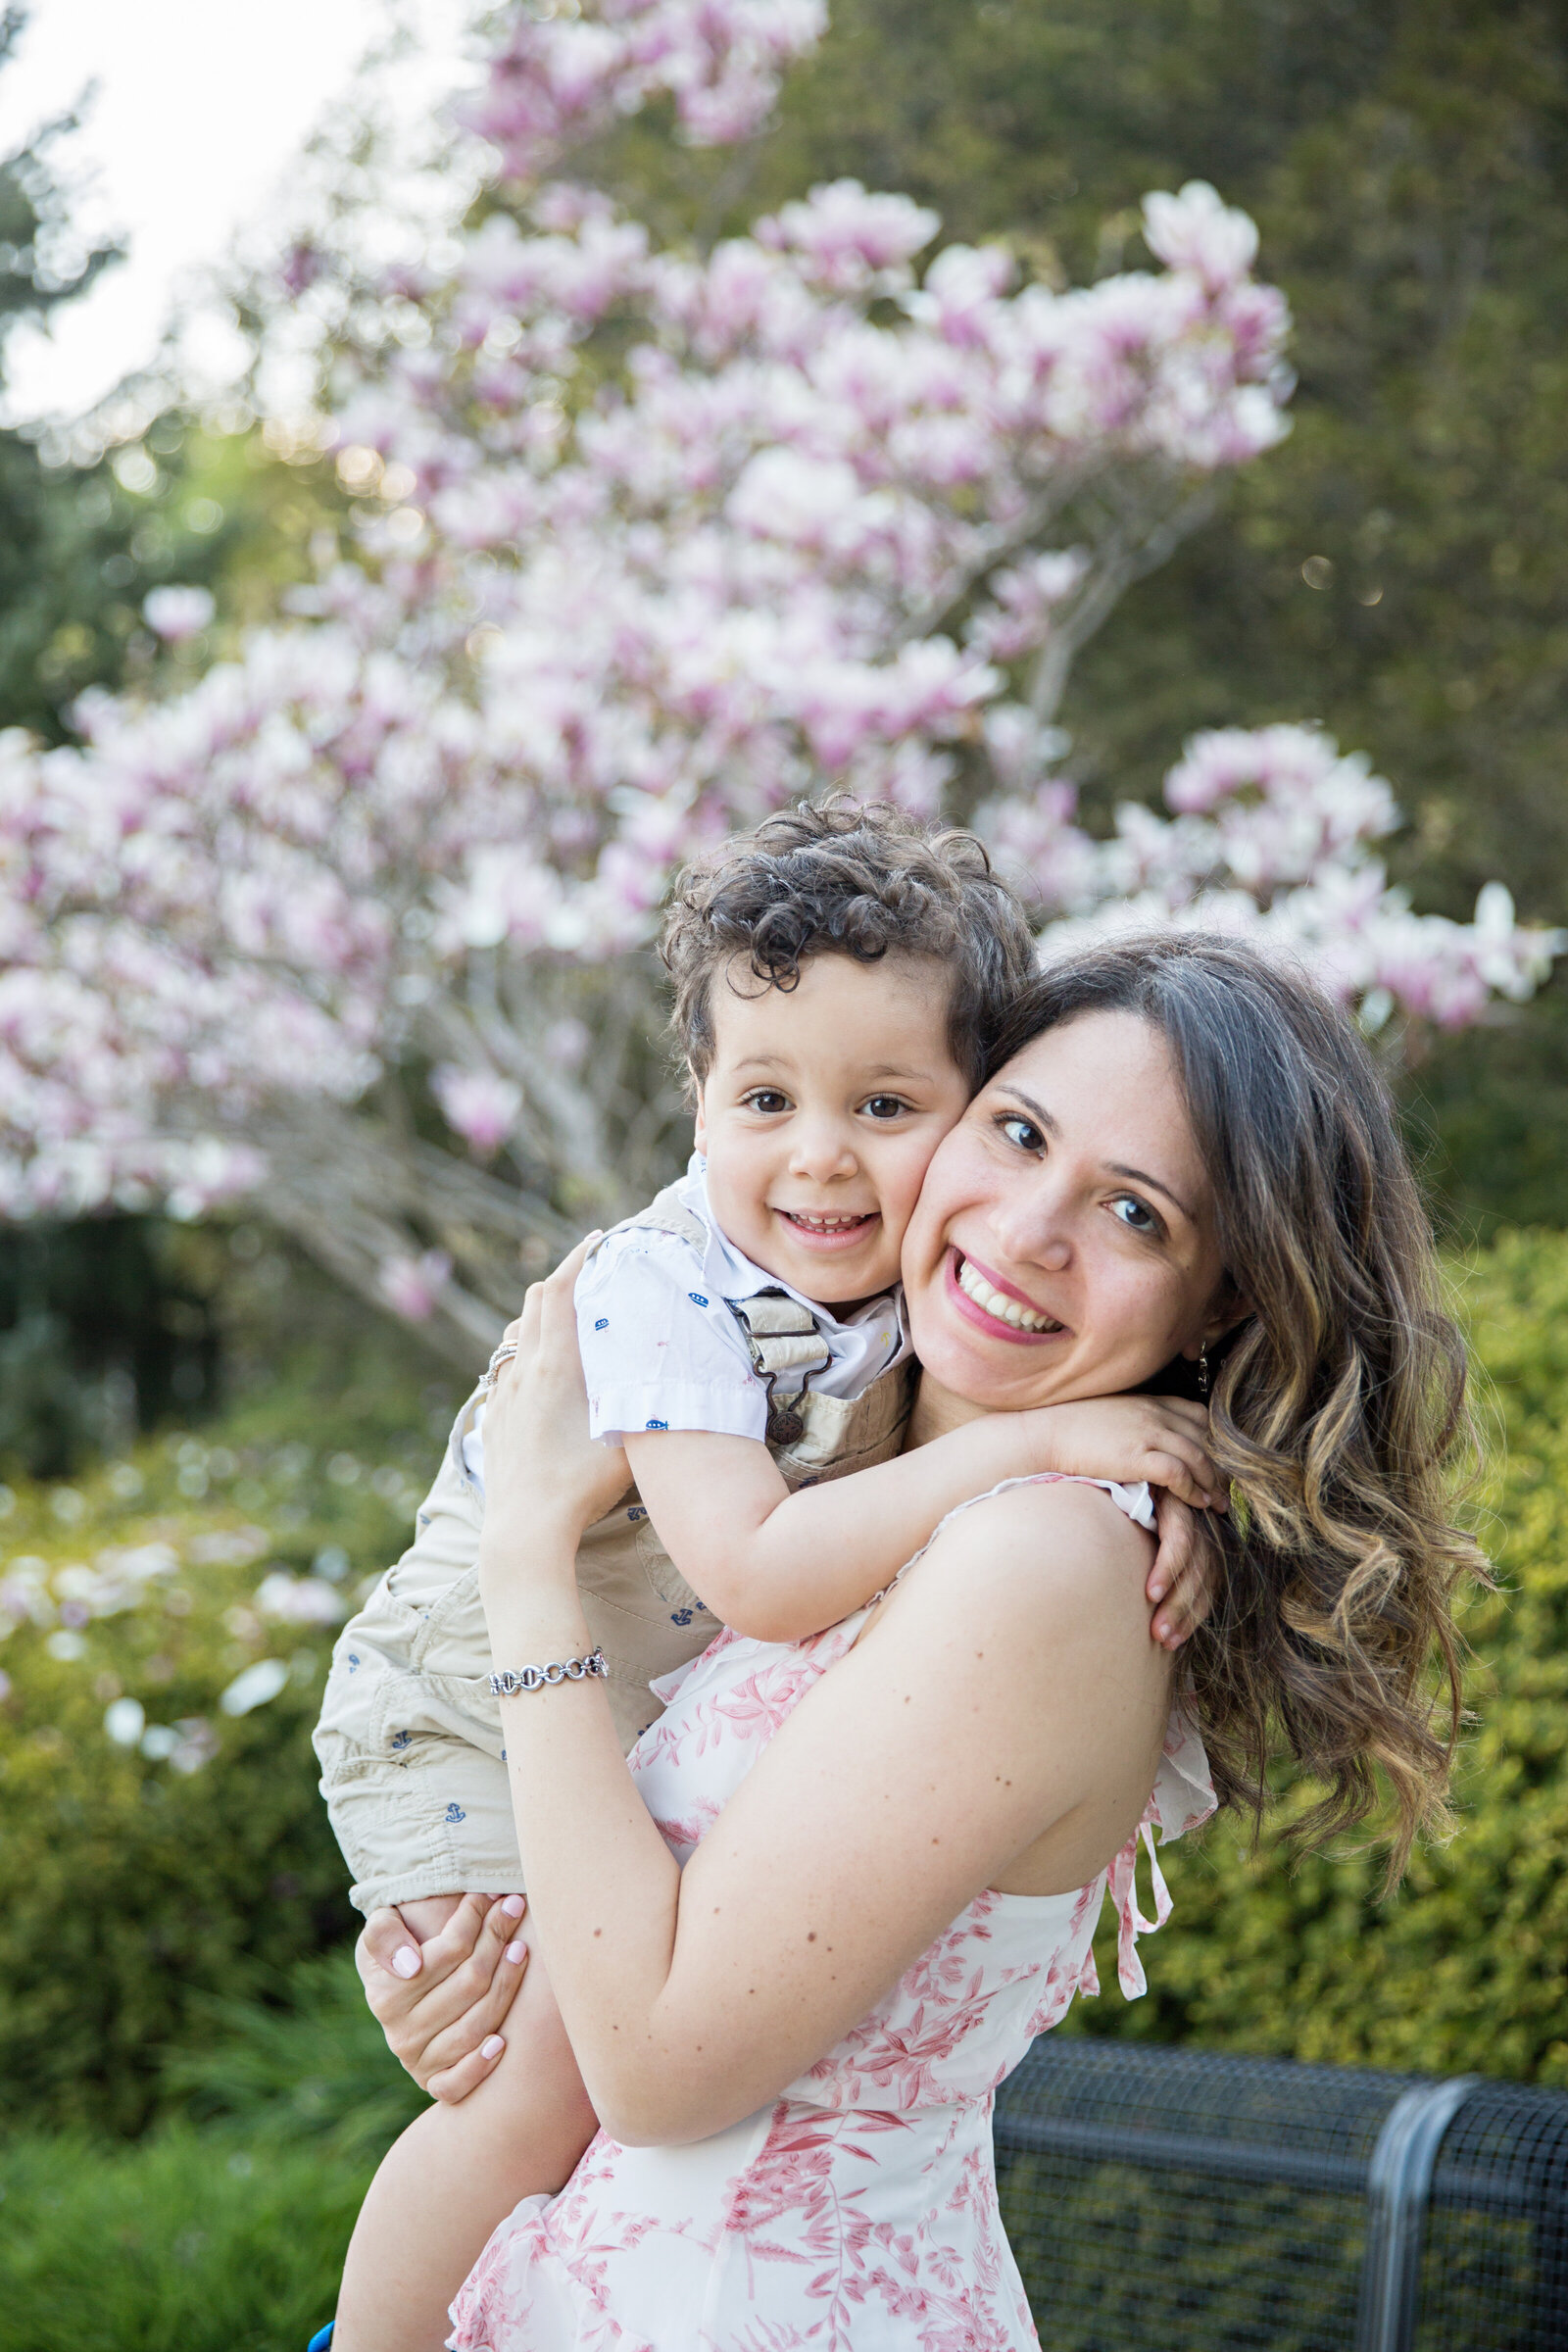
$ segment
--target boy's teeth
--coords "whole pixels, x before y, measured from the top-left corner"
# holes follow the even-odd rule
[[[962,1254],[957,1257],[956,1277],[959,1287],[987,1312],[1016,1328],[1029,1331],[1056,1330],[1062,1328],[1059,1322],[1023,1306],[1020,1302],[994,1289]]]
[[[814,1230],[830,1232],[867,1222],[869,1211],[830,1216],[795,1211],[785,1213],[795,1222]]]

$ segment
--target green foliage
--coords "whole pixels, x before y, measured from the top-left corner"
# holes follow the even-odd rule
[[[414,2097],[385,2058],[342,1952],[317,1962],[352,1926],[308,1747],[331,1629],[264,1622],[253,1601],[271,1564],[342,1578],[345,1594],[402,1548],[411,1501],[426,1482],[453,1399],[387,1366],[378,1339],[354,1359],[343,1341],[193,1436],[172,1436],[71,1488],[20,1488],[0,1528],[0,1597],[29,1560],[43,1562],[53,1602],[0,1646],[11,1689],[0,1704],[0,2113],[136,2128],[169,2099],[272,2143],[313,2135],[352,2164],[395,2134]],[[1256,1854],[1234,1824],[1169,1852],[1176,1919],[1149,1948],[1150,1997],[1076,2005],[1069,2030],[1399,2068],[1467,2069],[1568,2084],[1568,1238],[1510,1234],[1456,1271],[1508,1456],[1486,1496],[1501,1590],[1471,1609],[1473,1725],[1459,1773],[1460,1827],[1450,1844],[1422,1856],[1400,1893],[1381,1904],[1376,1856],[1311,1857],[1293,1872],[1274,1827]],[[148,1585],[148,1604],[74,1628],[58,1623],[59,1568],[148,1543],[170,1545],[180,1565]],[[122,1694],[139,1699],[151,1725],[211,1725],[218,1751],[190,1773],[107,1739],[105,1709]],[[263,1654],[290,1665],[287,1690],[237,1721],[221,1716],[216,1694]],[[1102,1950],[1102,1981],[1114,1986],[1113,1955]],[[1282,1820],[1307,1796],[1286,1788]],[[71,1633],[80,1654],[50,1654]]]
[[[0,1627],[22,1618],[1,1648],[7,1690],[0,1702],[0,1797],[7,1829],[0,1854],[0,2113],[136,2129],[150,2113],[167,2045],[213,2038],[212,1996],[267,1992],[295,1959],[340,1940],[352,1925],[342,1866],[319,1801],[308,1737],[318,1709],[333,1628],[264,1617],[255,1598],[263,1577],[278,1568],[353,1592],[401,1550],[450,1406],[445,1395],[422,1406],[412,1384],[368,1361],[361,1381],[341,1358],[313,1381],[307,1367],[226,1418],[219,1442],[176,1434],[73,1486],[1,1491]],[[282,1692],[235,1717],[217,1703],[241,1671],[266,1657],[287,1672]],[[109,1708],[133,1699],[147,1719],[140,1745],[117,1745],[106,1728]]]
[[[313,2148],[248,2147],[177,2124],[131,2148],[112,2148],[83,2137],[8,2132],[0,2146],[0,2352],[298,2352],[333,2310],[342,2257],[369,2174]]]
[[[1485,1533],[1494,1552],[1499,1590],[1471,1606],[1466,1629],[1476,1655],[1468,1692],[1474,1713],[1457,1777],[1458,1830],[1448,1843],[1419,1856],[1402,1889],[1381,1903],[1376,1854],[1319,1854],[1293,1872],[1273,1827],[1257,1852],[1233,1823],[1172,1849],[1166,1865],[1176,1915],[1149,1951],[1150,1997],[1125,2008],[1113,1994],[1082,2011],[1082,2030],[1303,2059],[1442,2072],[1474,2071],[1568,2086],[1568,1237],[1511,1234],[1459,1269],[1458,1285],[1507,1453],[1490,1481]],[[1309,1791],[1286,1789],[1282,1819],[1303,1806]],[[1102,1957],[1102,1982],[1114,1984],[1113,1954]]]
[[[67,1477],[90,1447],[110,1452],[181,1408],[212,1401],[217,1370],[218,1323],[211,1271],[194,1261],[221,1253],[192,1248],[181,1230],[150,1218],[111,1216],[66,1225],[35,1223],[0,1229],[0,1469],[42,1478]]]
[[[351,1949],[341,1949],[296,1965],[271,2003],[231,1997],[203,2004],[214,2037],[207,2045],[172,2053],[165,2075],[165,2090],[198,2120],[224,2119],[252,2148],[285,2146],[309,2139],[352,2165],[373,2163],[428,2102],[389,2052],[381,2031],[368,2010]]]

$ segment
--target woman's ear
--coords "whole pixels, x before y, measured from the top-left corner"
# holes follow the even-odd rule
[[[1230,1338],[1237,1328],[1256,1312],[1251,1302],[1243,1297],[1227,1277],[1213,1299],[1201,1330],[1198,1337],[1185,1344],[1179,1352],[1190,1361],[1196,1362],[1203,1348],[1214,1348]]]

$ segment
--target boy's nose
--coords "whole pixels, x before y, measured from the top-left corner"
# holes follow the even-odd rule
[[[830,1121],[801,1123],[792,1140],[791,1172],[812,1181],[822,1183],[851,1176],[858,1172],[858,1164],[852,1139],[841,1125]]]

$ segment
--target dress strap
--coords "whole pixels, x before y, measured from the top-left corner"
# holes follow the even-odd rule
[[[1122,1993],[1129,1999],[1140,1997],[1147,1991],[1147,1979],[1137,1948],[1138,1936],[1156,1932],[1168,1920],[1173,1904],[1155,1850],[1152,1810],[1110,1864],[1107,1876],[1108,1890],[1117,1913],[1117,1977]],[[1152,1917],[1145,1917],[1139,1907],[1136,1878],[1140,1843],[1148,1852],[1154,1909]]]
[[[1154,1833],[1158,1829],[1161,1843],[1171,1842],[1214,1813],[1216,1800],[1201,1740],[1189,1714],[1178,1704],[1169,1717],[1159,1770],[1139,1828],[1109,1864],[1106,1876],[1107,1889],[1117,1914],[1117,1973],[1121,1991],[1129,1999],[1144,1995],[1148,1984],[1137,1948],[1139,1936],[1157,1932],[1170,1917],[1172,1902],[1156,1851]],[[1148,1853],[1154,1916],[1147,1918],[1140,1909],[1136,1880],[1140,1844]],[[1100,1990],[1092,1951],[1080,1979],[1080,1989],[1088,1994]]]

